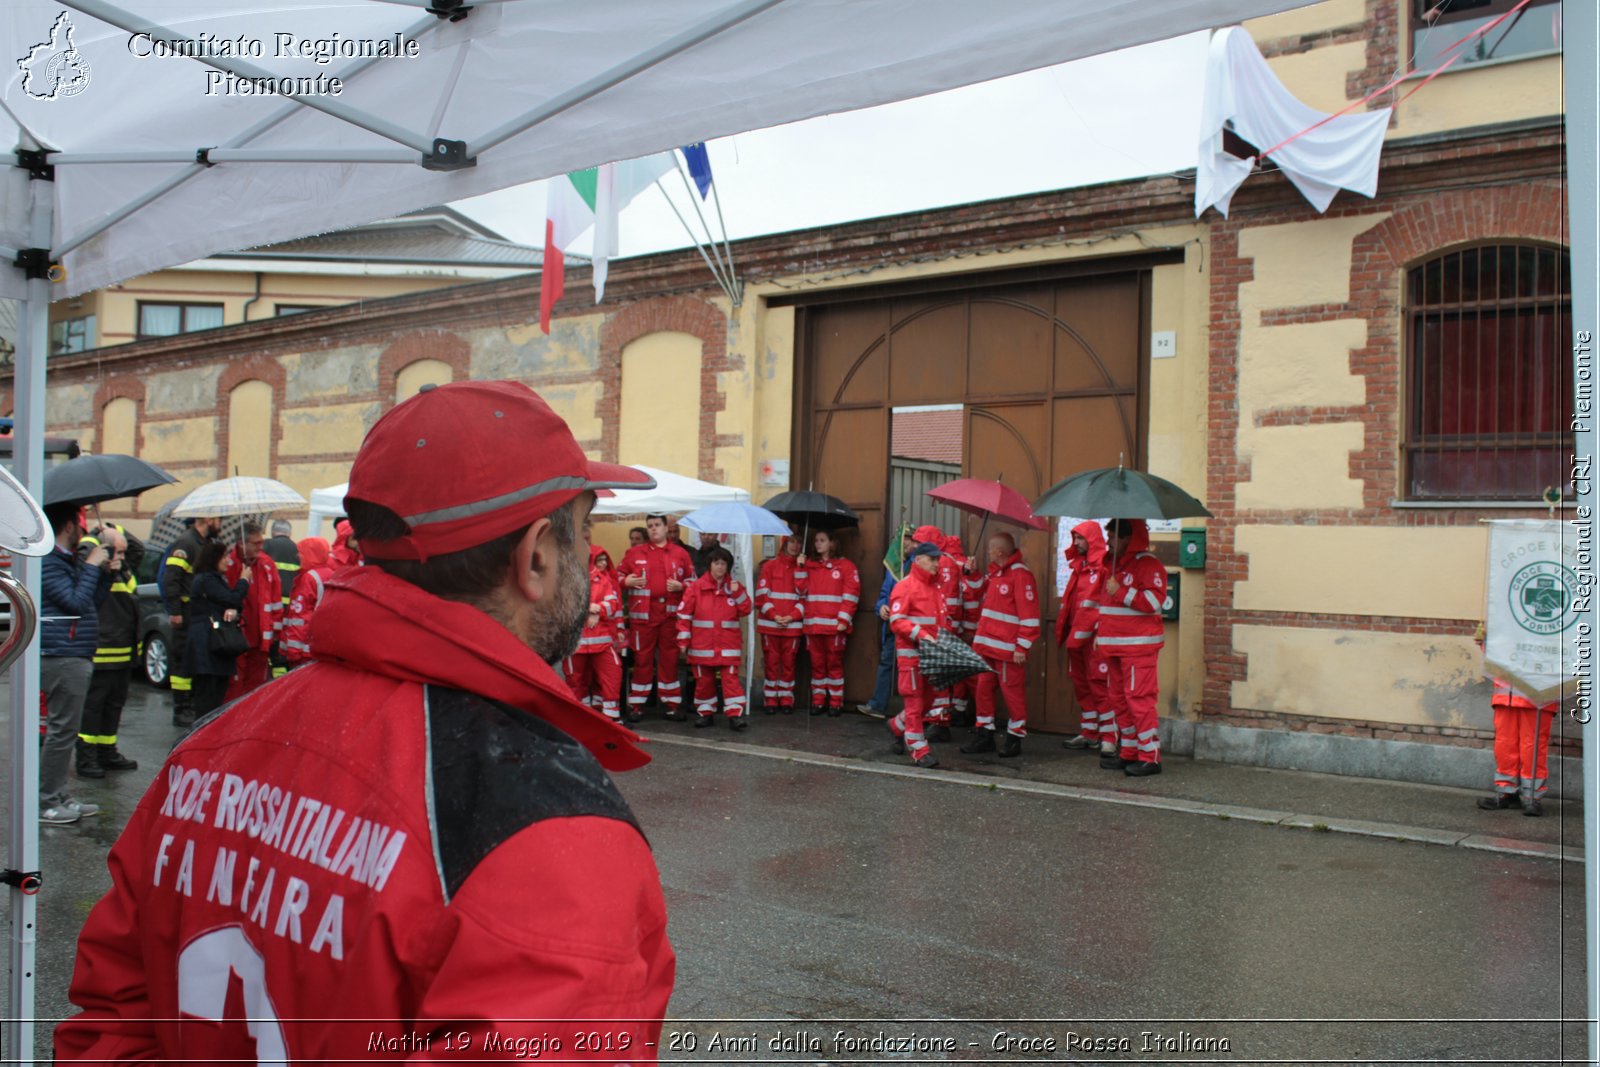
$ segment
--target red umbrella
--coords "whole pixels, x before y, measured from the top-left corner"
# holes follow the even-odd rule
[[[1044,531],[1050,529],[1049,522],[1035,516],[1029,502],[1022,495],[997,481],[967,478],[952,481],[926,492],[927,496],[969,513],[1031,529]]]

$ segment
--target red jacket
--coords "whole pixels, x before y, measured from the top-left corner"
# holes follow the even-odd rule
[[[968,629],[965,624],[967,592],[966,558],[960,551],[960,539],[944,535],[936,526],[926,525],[913,530],[913,537],[918,543],[927,542],[941,547],[937,581],[946,601],[948,616],[956,632],[966,636],[976,630],[976,622]],[[981,595],[974,593],[973,599],[981,602]]]
[[[655,624],[676,616],[683,592],[670,592],[665,585],[669,578],[688,584],[694,580],[693,560],[681,546],[671,542],[658,546],[648,542],[631,548],[626,552],[618,569],[617,584],[626,597],[628,618],[633,625]],[[648,581],[646,587],[635,589],[624,584],[628,577],[643,573]]]
[[[718,584],[709,572],[690,584],[685,591],[677,618],[677,634],[679,645],[685,648],[691,665],[710,667],[737,667],[740,663],[742,640],[740,619],[751,613],[753,605],[747,590],[738,582],[729,578]]]
[[[990,565],[980,585],[982,592],[981,611],[973,643],[974,651],[989,659],[1009,661],[1018,649],[1026,652],[1034,646],[1041,634],[1040,607],[1035,578],[1022,560],[1022,552],[1016,551],[1002,564]]]
[[[1164,644],[1164,625],[1160,613],[1166,595],[1166,572],[1164,566],[1148,552],[1149,538],[1147,527],[1142,520],[1133,520],[1133,531],[1127,552],[1116,560],[1112,576],[1119,585],[1113,594],[1108,585],[1102,589],[1095,650],[1104,655],[1124,657],[1156,654]]]
[[[311,655],[311,620],[323,597],[326,584],[336,569],[329,561],[330,549],[327,541],[319,537],[309,537],[297,543],[301,559],[301,569],[292,588],[280,638],[280,651],[284,659],[291,663],[307,662]]]
[[[896,639],[896,661],[898,669],[916,668],[918,644],[923,637],[936,637],[940,629],[956,634],[956,628],[949,618],[945,597],[935,575],[927,574],[912,564],[908,576],[896,584],[890,593],[889,604],[890,613],[889,626]]]
[[[617,643],[618,624],[622,614],[621,598],[613,579],[613,571],[609,566],[602,570],[597,562],[602,556],[610,563],[610,555],[599,545],[590,545],[590,604],[600,604],[601,610],[596,625],[583,628],[577,654],[590,654],[604,651]]]
[[[1062,551],[1071,568],[1071,574],[1062,596],[1055,629],[1056,644],[1072,649],[1085,647],[1093,641],[1098,620],[1103,584],[1107,572],[1106,547],[1103,528],[1097,520],[1086,520],[1073,528],[1073,533],[1084,535],[1089,545],[1088,558],[1081,558],[1074,544],[1070,544]]]
[[[253,649],[268,650],[280,632],[283,615],[283,598],[280,578],[275,561],[264,552],[259,552],[246,573],[246,566],[235,550],[230,551],[223,564],[226,581],[231,588],[241,576],[248,578],[250,585],[240,613],[240,622],[245,638]]]
[[[552,669],[513,635],[473,608],[436,598],[373,567],[336,575],[318,615],[317,661],[251,694],[186,737],[170,755],[108,856],[112,887],[83,925],[69,997],[81,1010],[54,1031],[57,1061],[362,1061],[387,1058],[452,1061],[483,1052],[492,1037],[511,1059],[517,1040],[560,1039],[559,1057],[653,1064],[675,971],[658,874],[643,834],[603,767],[621,771],[647,763],[634,734],[576,702]],[[612,1034],[609,1047],[593,1048],[593,1032]]]
[[[349,547],[348,542],[354,529],[348,519],[339,521],[336,525],[336,537],[330,552],[330,562],[336,571],[352,566],[361,565],[361,557],[357,551]]]
[[[799,637],[803,629],[803,601],[807,588],[808,570],[785,552],[786,538],[779,542],[777,556],[764,562],[758,572],[755,598],[758,633]],[[780,624],[774,620],[777,615],[792,615],[794,620],[787,624]]]
[[[859,601],[860,588],[859,571],[849,559],[835,558],[825,561],[809,558],[806,567],[804,610],[804,626],[806,634],[850,633]],[[840,631],[837,625],[842,622],[846,624],[845,631]]]

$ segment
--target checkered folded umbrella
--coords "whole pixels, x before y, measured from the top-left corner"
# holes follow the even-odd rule
[[[948,632],[941,632],[931,646],[926,643],[918,645],[919,669],[927,682],[935,690],[947,689],[969,677],[992,669],[982,658],[956,636]]]
[[[237,476],[212,482],[194,489],[173,512],[178,518],[239,516],[269,514],[281,511],[304,511],[308,505],[306,499],[287,485],[272,479],[256,477]]]

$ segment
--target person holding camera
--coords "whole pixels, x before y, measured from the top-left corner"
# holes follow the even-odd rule
[[[98,546],[110,553],[107,565],[111,578],[109,593],[98,609],[98,638],[93,657],[93,672],[84,707],[77,745],[76,770],[79,778],[104,778],[107,771],[128,771],[137,769],[138,763],[118,751],[118,730],[129,692],[141,613],[136,597],[137,582],[134,573],[143,550],[142,545],[114,523],[95,529],[79,543],[80,556]]]
[[[111,591],[110,555],[102,545],[94,544],[82,558],[77,551],[83,536],[78,505],[56,505],[44,509],[55,536],[55,547],[41,563],[40,684],[46,707],[46,732],[40,755],[40,822],[49,825],[67,825],[99,812],[98,805],[73,799],[68,790],[68,779],[90,682],[98,635],[98,610]]]

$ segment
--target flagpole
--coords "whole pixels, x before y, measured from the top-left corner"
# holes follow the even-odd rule
[[[700,207],[700,202],[682,161],[675,154],[674,159],[690,201],[706,233],[712,252],[728,278],[731,286],[736,286],[736,280],[732,274],[731,261],[727,264],[723,263],[721,254],[717,249],[715,237]],[[738,307],[738,300],[734,290],[730,287],[729,296],[734,302],[734,306]],[[716,188],[714,180],[712,184],[713,196]]]
[[[720,196],[717,186],[714,181],[711,186],[711,194],[716,206],[718,220],[722,233],[723,242],[727,257],[727,268],[735,289],[735,294],[733,298],[733,305],[736,309],[741,305],[742,289],[738,282],[734,266],[731,248],[720,202]]]
[[[712,273],[719,286],[732,301],[734,296],[729,284],[724,279],[718,268],[707,255],[698,237],[688,225],[684,217],[658,178],[654,184],[661,192],[686,232],[694,242],[696,250]]]

